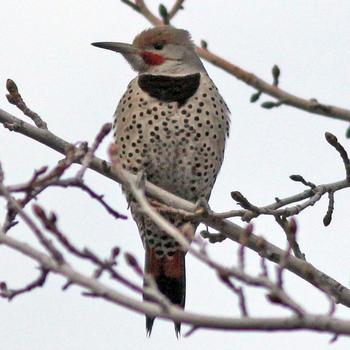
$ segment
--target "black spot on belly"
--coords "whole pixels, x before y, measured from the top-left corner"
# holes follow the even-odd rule
[[[186,100],[195,94],[199,86],[200,82],[200,73],[197,73],[180,77],[167,76],[163,75],[158,75],[144,74],[139,76],[138,83],[141,89],[152,97],[156,98],[161,101],[168,102],[178,102],[180,106],[185,104]]]

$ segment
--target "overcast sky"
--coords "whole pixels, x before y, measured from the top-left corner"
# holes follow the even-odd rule
[[[146,20],[117,0],[2,1],[0,16],[0,107],[22,117],[5,99],[5,82],[7,78],[15,79],[27,103],[46,120],[51,131],[69,141],[92,140],[103,123],[110,121],[118,101],[134,73],[119,55],[92,47],[90,43],[96,41],[131,41],[136,34],[149,26]],[[202,38],[208,41],[210,49],[236,64],[267,80],[271,80],[271,68],[275,63],[281,67],[281,86],[292,93],[349,108],[350,2],[338,0],[266,0],[232,1],[186,0],[184,11],[178,15],[172,24],[189,30],[197,44]],[[211,198],[210,205],[216,212],[236,208],[229,191],[239,190],[252,202],[258,205],[269,204],[273,199],[303,191],[302,186],[289,180],[288,176],[297,173],[318,184],[340,180],[344,177],[343,165],[337,154],[324,140],[324,131],[333,132],[346,148],[350,149],[349,141],[345,138],[347,123],[285,107],[267,111],[248,101],[254,90],[206,62],[208,72],[220,90],[232,112],[231,136],[228,142],[225,161]],[[19,298],[10,303],[0,299],[0,348],[15,350],[102,349],[196,349],[201,346],[225,349],[280,349],[282,342],[284,350],[310,346],[321,349],[328,347],[329,336],[307,332],[270,334],[217,332],[200,330],[188,339],[176,340],[172,323],[156,320],[151,339],[145,339],[144,317],[103,301],[81,297],[81,288],[74,287],[63,293],[60,289],[65,280],[51,275],[45,288]],[[143,250],[133,220],[116,221],[79,191],[49,190],[39,198],[39,203],[57,212],[60,226],[75,243],[92,248],[101,255],[107,256],[111,246],[119,245],[143,261]],[[334,220],[328,228],[323,228],[322,219],[328,205],[325,199],[298,217],[300,245],[309,262],[349,287],[350,258],[349,253],[350,235],[349,194],[346,190],[336,194]],[[239,316],[236,298],[217,281],[215,275],[190,257],[187,261],[187,310],[230,316]],[[27,180],[34,169],[46,164],[53,165],[61,156],[29,139],[0,128],[0,156],[8,184]],[[21,286],[36,275],[35,264],[4,247],[0,247],[0,280],[7,280],[10,286]],[[286,288],[309,312],[324,313],[328,308],[327,299],[308,284],[287,273]],[[123,213],[128,213],[125,201],[117,184],[88,171],[87,182]],[[267,303],[263,293],[248,290],[248,308],[253,316],[284,316],[287,312]],[[281,247],[285,246],[284,235],[271,218],[261,218],[255,224],[257,232]],[[210,247],[212,257],[228,265],[236,263],[237,245],[231,241]],[[10,232],[15,237],[36,244],[31,233],[21,224]],[[248,253],[249,271],[257,271],[259,261],[255,254]],[[339,349],[349,349],[349,339],[340,338],[335,346]],[[349,310],[339,305],[337,313],[338,317],[349,317]],[[101,147],[98,154],[105,158],[109,139]],[[121,270],[133,276],[132,272],[121,263]],[[1,200],[0,211],[2,218],[6,207]],[[147,1],[156,10],[159,1]],[[78,262],[76,266],[82,271],[90,271]],[[173,1],[162,1],[169,6]],[[263,96],[262,101],[271,99]]]

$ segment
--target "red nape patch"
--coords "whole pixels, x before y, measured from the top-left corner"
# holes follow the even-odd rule
[[[148,51],[142,51],[140,55],[142,57],[146,64],[151,65],[159,65],[165,62],[166,59],[161,55]]]

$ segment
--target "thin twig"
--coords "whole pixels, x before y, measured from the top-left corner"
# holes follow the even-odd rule
[[[307,181],[300,175],[292,175],[291,174],[290,179],[297,182],[300,182],[306,186],[311,187],[309,188],[313,189],[317,186],[314,183]]]
[[[219,277],[222,282],[231,290],[238,296],[240,312],[241,312],[242,317],[249,317],[248,313],[246,301],[244,293],[242,287],[237,287],[228,277],[228,276],[223,273],[218,275],[220,276]]]
[[[236,201],[237,201],[240,206],[245,209],[256,213],[259,213],[259,208],[253,205],[248,201],[246,197],[245,197],[238,191],[234,191],[232,192],[231,193],[231,197]]]
[[[164,23],[150,11],[148,7],[143,0],[135,0],[136,4],[138,7],[139,12],[144,16],[152,23],[157,23],[157,25],[161,25]]]
[[[334,211],[334,192],[330,191],[329,193],[328,191],[328,196],[329,200],[328,207],[327,211],[323,219],[323,222],[324,226],[328,226],[331,223],[333,211]]]
[[[297,230],[297,226],[295,218],[293,217],[292,217],[289,222],[285,217],[276,216],[275,219],[276,221],[284,231],[290,248],[292,249],[295,256],[300,259],[305,260],[305,254],[303,254],[296,239],[297,235],[296,236]]]
[[[337,150],[341,157],[343,161],[346,173],[346,178],[349,182],[350,180],[350,161],[347,153],[343,146],[339,143],[336,136],[328,132],[326,132],[325,135],[325,137],[328,143],[334,147]]]
[[[82,161],[82,166],[79,170],[76,176],[78,178],[82,179],[88,167],[91,162],[95,152],[105,137],[108,135],[112,128],[112,124],[111,123],[107,123],[102,126],[102,127],[96,137],[92,145],[92,146],[87,152],[85,156]]]
[[[129,0],[120,0],[124,3],[133,9],[138,12],[140,12],[140,9],[138,5],[134,3],[136,2]]]
[[[31,230],[36,236],[39,241],[47,250],[51,255],[58,263],[63,264],[65,260],[62,254],[54,245],[51,241],[46,238],[42,232],[31,218],[27,215],[23,209],[11,195],[5,186],[0,181],[0,195],[4,196],[8,203],[17,213],[23,220],[28,226]]]
[[[0,296],[6,298],[10,301],[15,297],[21,294],[27,293],[32,291],[33,289],[41,287],[45,284],[49,271],[48,269],[41,267],[40,268],[40,273],[37,279],[36,279],[23,288],[15,289],[8,289],[5,283],[2,284],[2,289],[0,285]]]
[[[9,93],[9,94],[6,95],[8,101],[19,109],[34,122],[37,127],[43,129],[47,130],[48,128],[46,122],[44,122],[38,114],[29,109],[20,94],[18,90],[18,88],[14,81],[10,79],[7,79],[6,87]]]
[[[287,217],[299,214],[302,211],[314,205],[321,199],[323,195],[329,192],[336,192],[345,188],[350,188],[350,183],[348,180],[343,180],[335,182],[319,185],[313,188],[285,198],[279,199],[273,203],[262,207],[253,206],[253,210],[246,209],[244,210],[232,210],[225,212],[212,214],[218,218],[241,217],[243,221],[249,222],[253,219],[261,215],[282,216]],[[305,199],[305,201],[294,206],[286,207],[286,205],[304,200]]]
[[[34,205],[33,209],[36,215],[41,221],[44,226],[49,232],[53,234],[56,239],[72,254],[83,259],[86,259],[93,263],[99,267],[105,270],[110,274],[112,278],[125,285],[131,289],[139,293],[142,293],[142,288],[138,286],[127,278],[123,276],[115,270],[114,270],[109,261],[103,261],[95,254],[90,250],[86,248],[81,250],[74,245],[70,242],[66,235],[63,234],[61,230],[58,229],[57,224],[57,217],[53,212],[49,217],[45,212],[43,208],[38,205]]]
[[[183,4],[185,0],[176,0],[173,6],[169,12],[168,13],[168,17],[169,21],[176,15],[179,10],[183,9]]]
[[[69,187],[76,187],[81,189],[98,202],[105,208],[107,212],[117,219],[127,219],[127,216],[120,213],[114,209],[104,200],[104,196],[98,194],[88,186],[78,179],[76,178],[68,178],[70,179],[61,180],[50,183],[48,186]]]

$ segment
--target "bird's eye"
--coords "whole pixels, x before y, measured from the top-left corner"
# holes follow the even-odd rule
[[[154,49],[158,50],[162,50],[164,46],[162,43],[156,43],[153,45]]]

